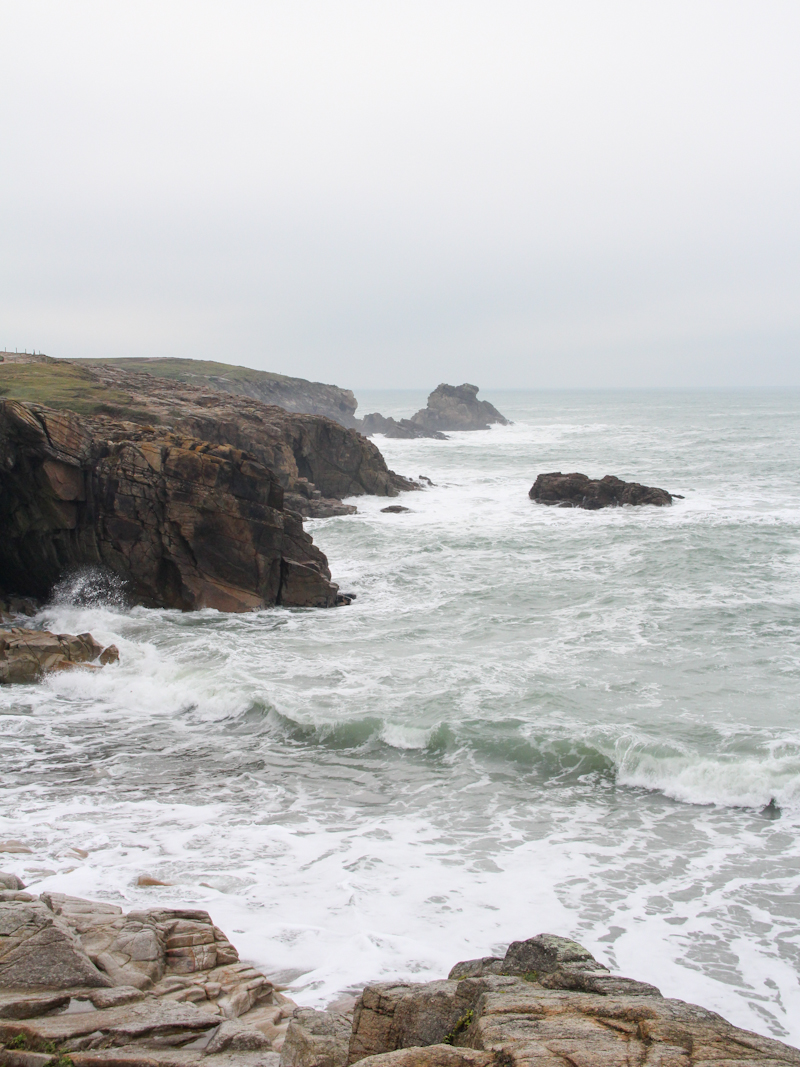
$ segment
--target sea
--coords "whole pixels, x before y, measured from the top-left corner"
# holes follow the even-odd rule
[[[357,514],[307,522],[343,591],[358,594],[352,605],[328,610],[280,608],[242,615],[130,608],[80,574],[64,582],[36,623],[59,632],[88,632],[120,648],[120,664],[0,690],[0,868],[17,872],[29,886],[136,907],[182,905],[207,909],[241,952],[304,1005],[322,1006],[373,981],[441,979],[458,960],[503,953],[509,942],[548,932],[576,939],[613,970],[719,1012],[741,1027],[800,1044],[800,391],[482,391],[514,423],[439,440],[375,440],[393,470],[433,483],[395,500],[359,496]],[[681,495],[670,508],[564,509],[536,505],[527,495],[537,473],[561,470],[640,481]],[[360,410],[406,417],[425,403],[426,392],[360,392]],[[383,513],[389,503],[401,503],[409,512]]]

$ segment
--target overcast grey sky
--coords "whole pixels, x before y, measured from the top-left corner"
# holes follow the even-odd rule
[[[440,381],[470,380],[488,387],[663,385],[800,385],[800,3],[796,0],[483,0],[135,0],[0,0],[0,347],[38,349],[57,356],[174,355],[218,359],[359,387],[431,387]]]

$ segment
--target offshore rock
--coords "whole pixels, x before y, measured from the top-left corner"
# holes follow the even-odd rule
[[[300,516],[284,508],[283,488],[273,471],[239,448],[101,416],[89,417],[6,400],[0,402],[0,586],[43,599],[63,574],[88,566],[100,566],[125,581],[127,598],[143,605],[188,610],[205,607],[237,612],[278,604],[332,606],[337,602],[337,586],[331,582],[326,559],[303,530]]]
[[[634,482],[626,482],[614,476],[607,475],[601,479],[591,479],[583,474],[554,472],[538,475],[529,493],[531,499],[542,504],[595,510],[628,504],[637,506],[642,505],[667,506],[673,502],[673,495],[663,489],[647,486]]]
[[[509,425],[509,421],[489,402],[477,400],[478,386],[465,383],[459,386],[441,384],[429,395],[426,408],[417,412],[410,420],[413,424],[427,431],[471,431],[488,429],[491,424]]]
[[[396,420],[392,417],[385,417],[379,413],[366,414],[361,421],[359,429],[366,436],[371,436],[378,433],[392,439],[410,439],[429,438],[441,440],[448,440],[447,436],[439,431],[427,429],[407,419]]]
[[[90,664],[96,661],[99,667],[119,660],[119,652],[115,645],[103,647],[88,632],[77,636],[17,628],[0,631],[0,684],[33,682],[49,671],[70,669],[76,666]]]

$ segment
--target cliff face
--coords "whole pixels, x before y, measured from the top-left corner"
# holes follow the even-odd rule
[[[346,514],[354,509],[341,503],[341,497],[368,494],[394,497],[400,491],[419,487],[388,469],[378,447],[355,431],[319,415],[295,414],[248,397],[209,391],[199,386],[150,375],[142,370],[130,371],[118,365],[66,361],[35,357],[35,363],[12,358],[0,366],[0,392],[12,399],[42,403],[48,407],[65,408],[93,418],[105,416],[158,427],[177,433],[249,452],[274,473],[285,492],[287,506],[306,517]]]
[[[101,416],[92,419],[31,404],[0,400],[0,586],[25,595],[44,597],[65,572],[88,565],[100,565],[125,580],[129,598],[140,604],[188,609],[210,607],[226,611],[245,611],[278,603],[291,606],[331,606],[337,602],[337,586],[331,582],[326,559],[303,530],[300,517],[284,508],[283,488],[275,474],[251,455],[233,446]]]
[[[199,387],[205,391],[218,391],[225,394],[248,397],[270,405],[276,405],[290,412],[318,415],[330,418],[348,428],[356,428],[355,412],[357,401],[352,391],[331,385],[288,376],[210,361],[172,358],[124,358],[86,362],[104,364],[130,373],[146,373],[152,376],[170,379]]]

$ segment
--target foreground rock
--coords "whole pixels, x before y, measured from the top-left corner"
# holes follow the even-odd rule
[[[0,1061],[10,1067],[41,1067],[55,1056],[68,1054],[73,1063],[105,1067],[109,1062],[141,1067],[158,1065],[232,1063],[247,1067],[274,1065],[295,1005],[258,971],[239,960],[237,952],[203,910],[159,908],[123,913],[119,907],[53,894],[29,895],[12,874],[0,877],[0,953]]]
[[[507,425],[508,421],[490,402],[477,400],[478,387],[466,383],[459,386],[441,384],[429,395],[426,408],[419,411],[410,419],[411,423],[429,432],[456,431],[471,431],[488,429],[491,424]]]
[[[447,980],[425,983],[386,983],[365,987],[353,1010],[321,1011],[298,1007],[258,971],[239,960],[235,949],[203,910],[156,908],[124,913],[117,907],[54,894],[28,895],[13,874],[0,878],[0,957],[0,1067],[65,1067],[64,1055],[77,1067],[200,1067],[344,1067],[355,1062],[370,1067],[507,1067],[530,1064],[620,1067],[643,1063],[667,1067],[800,1065],[800,1050],[734,1027],[713,1012],[662,996],[654,986],[613,975],[577,943],[547,934],[512,944],[504,956],[458,963]]]
[[[148,606],[193,609],[207,607],[236,612],[274,605],[327,607],[337,603],[338,587],[331,582],[327,561],[302,528],[301,516],[285,508],[283,487],[274,472],[241,448],[107,417],[90,417],[7,400],[0,404],[0,587],[43,599],[64,573],[94,564],[123,579],[129,600]]]
[[[554,472],[538,475],[529,493],[530,498],[539,503],[564,507],[573,507],[591,510],[628,504],[663,506],[671,505],[674,495],[662,489],[625,481],[610,475],[594,480],[583,474]]]
[[[93,669],[118,661],[119,653],[115,644],[104,647],[95,641],[91,634],[85,633],[76,636],[18,628],[0,631],[0,684],[35,682],[46,673],[94,664]]]

